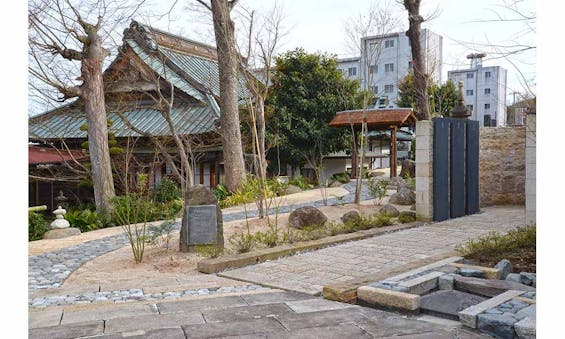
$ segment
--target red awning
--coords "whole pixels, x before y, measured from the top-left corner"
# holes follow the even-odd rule
[[[71,151],[63,150],[59,150],[59,152],[53,148],[30,146],[28,148],[28,159],[29,165],[40,164],[56,163],[60,163],[66,161],[72,161],[72,159],[79,160],[87,159],[89,157],[88,154],[81,151],[75,150]]]
[[[367,109],[367,123],[368,127],[382,127],[387,128],[391,126],[414,126],[417,121],[412,109],[408,108],[399,108],[397,109]],[[332,127],[347,127],[352,125],[357,126],[361,126],[363,119],[363,110],[350,110],[348,111],[337,112],[333,119],[328,125]]]

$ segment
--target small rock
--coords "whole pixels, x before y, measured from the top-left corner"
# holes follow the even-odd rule
[[[327,216],[318,209],[312,206],[307,206],[296,209],[289,216],[289,222],[290,226],[294,228],[301,229],[311,226],[319,226],[324,225],[327,221]]]
[[[288,185],[284,190],[284,195],[286,195],[298,193],[302,192],[302,190],[300,187],[293,185]]]
[[[523,339],[535,339],[536,337],[536,318],[534,317],[527,317],[514,324],[514,328],[518,338]]]
[[[484,278],[484,272],[480,270],[474,269],[465,268],[461,268],[458,272],[461,276],[470,277],[480,278]]]
[[[507,275],[507,276],[504,280],[517,283],[521,283],[520,275],[515,273],[511,273]]]
[[[514,330],[513,325],[518,321],[513,316],[505,314],[494,314],[482,313],[477,316],[477,327],[479,331],[489,334],[498,338],[509,339],[514,339]]]
[[[454,275],[448,274],[441,276],[438,279],[438,286],[440,290],[453,290],[455,280],[453,276]]]
[[[512,265],[510,261],[506,259],[503,259],[495,265],[494,268],[497,269],[501,270],[501,279],[504,280],[512,271]]]
[[[519,310],[520,311],[516,312],[515,317],[520,320],[525,319],[523,318],[530,317],[535,318],[536,316],[536,305],[534,304]]]
[[[415,204],[415,193],[411,190],[407,188],[403,187],[404,188],[401,188],[399,192],[395,193],[390,196],[389,203],[399,205],[411,205]]]
[[[536,275],[535,273],[521,272],[520,275],[520,282],[523,284],[530,286],[532,286],[534,282],[536,279]]]
[[[534,299],[535,301],[536,297],[536,292],[528,292],[521,295],[521,296],[525,298]]]
[[[387,204],[380,208],[378,212],[380,214],[385,214],[391,217],[395,217],[399,216],[400,213],[397,208],[389,204]]]
[[[354,210],[346,212],[341,218],[341,220],[343,223],[352,222],[356,222],[360,220],[361,218],[361,216],[358,211]]]

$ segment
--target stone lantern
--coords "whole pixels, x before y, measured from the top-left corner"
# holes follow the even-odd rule
[[[461,118],[465,119],[469,117],[471,114],[466,107],[464,102],[463,91],[463,81],[459,81],[458,85],[459,89],[459,97],[457,106],[452,110],[451,118]]]
[[[56,217],[54,221],[49,226],[51,230],[45,233],[43,237],[45,239],[58,239],[80,234],[82,232],[77,228],[70,227],[70,224],[64,217],[66,210],[59,206],[53,213]]]

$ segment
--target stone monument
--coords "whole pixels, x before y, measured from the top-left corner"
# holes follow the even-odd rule
[[[195,185],[189,189],[185,197],[185,207],[182,219],[182,223],[180,232],[179,249],[182,252],[195,252],[197,246],[202,245],[209,245],[224,246],[222,213],[215,196],[203,185]]]
[[[79,234],[82,232],[78,228],[74,228],[70,227],[70,223],[63,217],[67,211],[60,206],[58,208],[52,213],[56,215],[56,219],[50,224],[50,231],[46,232],[43,237],[45,239],[56,239],[63,238]]]

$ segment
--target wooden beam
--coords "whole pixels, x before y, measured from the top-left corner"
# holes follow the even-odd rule
[[[390,156],[390,177],[392,178],[397,176],[397,126],[391,126],[391,135]]]

